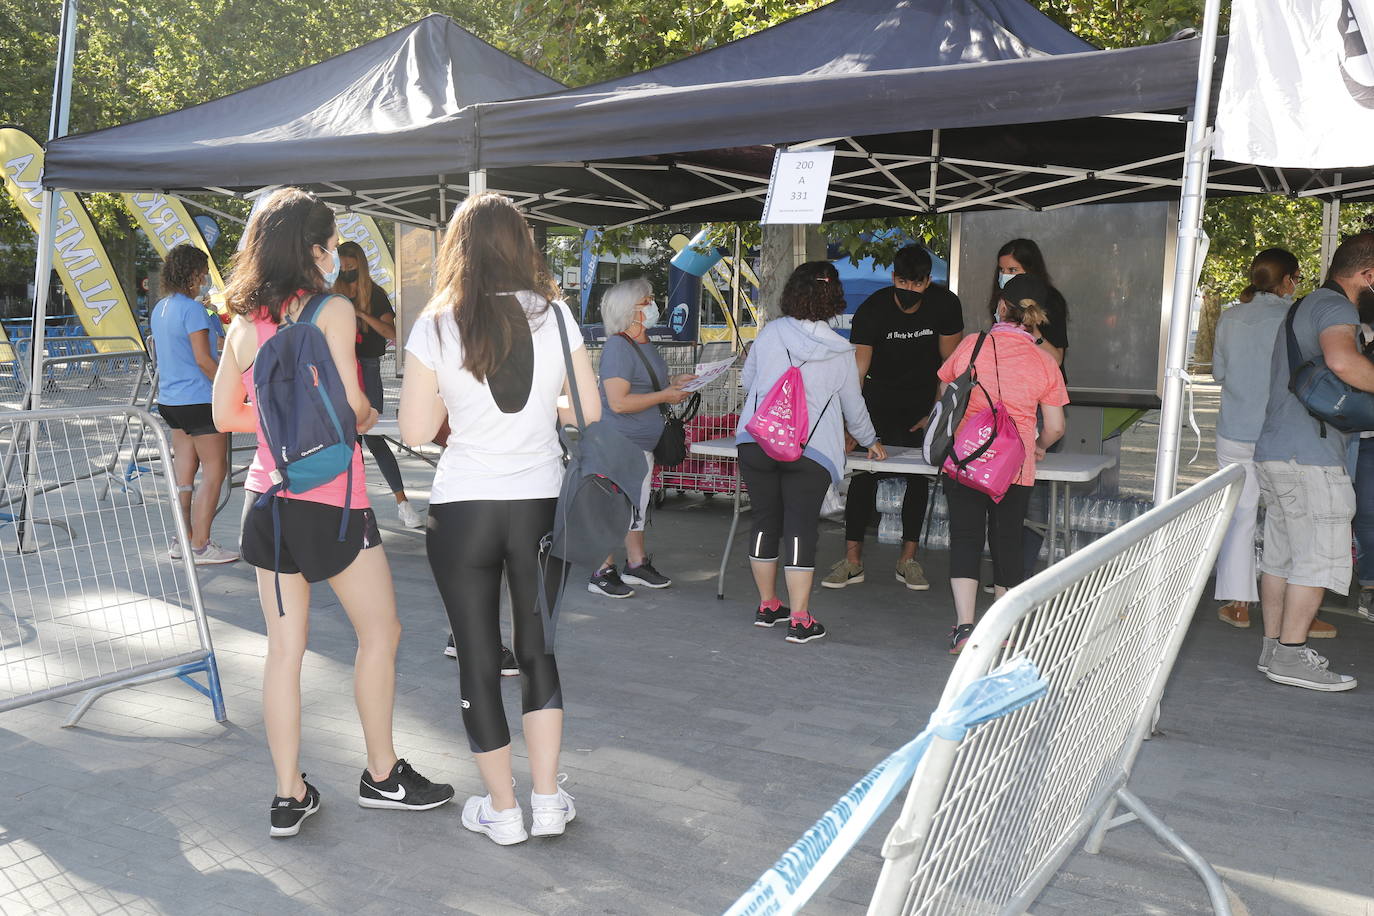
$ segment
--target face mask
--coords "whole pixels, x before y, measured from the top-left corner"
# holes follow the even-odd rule
[[[331,255],[332,263],[331,269],[322,272],[324,281],[326,285],[332,285],[338,278],[340,271],[340,261],[337,249],[328,249],[328,253]]]
[[[661,314],[656,303],[651,300],[650,303],[643,308],[641,323],[646,329],[656,326],[660,320]]]
[[[998,280],[999,288],[1004,288],[1016,274],[999,273]]]
[[[212,293],[212,286],[208,274],[202,281],[199,288],[199,298],[206,298]]]
[[[358,278],[359,272],[357,268],[353,269],[340,271],[338,276],[338,280],[347,283],[354,283]]]
[[[923,294],[917,291],[899,288],[896,288],[896,299],[900,307],[904,309],[910,309],[915,307],[923,300]]]

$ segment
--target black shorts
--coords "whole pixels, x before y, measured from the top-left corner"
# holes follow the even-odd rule
[[[281,546],[280,569],[276,566],[272,507],[255,508],[259,494],[246,490],[240,552],[242,559],[254,567],[286,574],[302,574],[308,582],[320,582],[343,572],[353,561],[361,550],[380,545],[381,539],[374,513],[370,508],[350,510],[346,538],[342,542],[337,539],[343,508],[296,499],[280,499]]]
[[[214,424],[211,403],[179,405],[159,404],[158,409],[161,416],[172,429],[182,431],[192,436],[209,435],[220,433]]]

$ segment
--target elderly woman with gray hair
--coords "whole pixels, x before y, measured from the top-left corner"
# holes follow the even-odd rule
[[[605,292],[600,306],[607,336],[599,367],[603,415],[629,440],[644,451],[649,471],[638,499],[639,515],[625,538],[626,562],[623,573],[618,572],[612,554],[588,581],[588,591],[619,600],[636,594],[630,584],[656,589],[670,586],[672,580],[655,569],[645,551],[644,523],[650,497],[654,449],[664,429],[663,405],[677,405],[691,396],[681,387],[696,376],[688,375],[670,376],[666,363],[648,338],[648,329],[656,325],[661,316],[648,279],[641,277],[620,282]]]

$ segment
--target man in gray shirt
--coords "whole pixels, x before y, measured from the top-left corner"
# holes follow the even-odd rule
[[[1270,390],[1264,424],[1255,448],[1255,459],[1266,515],[1260,589],[1265,631],[1258,667],[1271,681],[1322,691],[1343,691],[1356,687],[1355,677],[1330,672],[1327,660],[1306,646],[1307,634],[1327,588],[1345,595],[1351,582],[1351,524],[1355,507],[1354,490],[1345,468],[1349,436],[1317,421],[1288,389],[1291,375],[1285,327],[1281,325],[1272,352]],[[1374,233],[1361,233],[1345,241],[1335,252],[1326,284],[1300,302],[1292,326],[1303,361],[1321,357],[1335,374],[1352,387],[1374,392],[1374,363],[1362,354],[1357,344],[1358,304],[1374,304]]]

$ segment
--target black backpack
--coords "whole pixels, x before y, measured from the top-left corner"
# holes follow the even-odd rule
[[[623,541],[638,512],[637,504],[647,470],[643,452],[606,421],[585,422],[562,309],[555,302],[551,307],[557,321],[573,409],[577,419],[577,427],[564,427],[559,432],[565,455],[565,469],[552,531],[542,540],[541,573],[547,580],[549,559],[596,569]],[[542,582],[540,590],[541,611],[544,615],[546,651],[552,652],[557,613],[561,604],[562,586],[551,600]]]
[[[953,381],[947,384],[944,392],[936,402],[927,420],[922,450],[924,462],[939,469],[952,450],[957,430],[965,415],[972,389],[979,385],[975,362],[989,332],[980,332],[965,371]],[[969,456],[969,461],[978,456]]]

